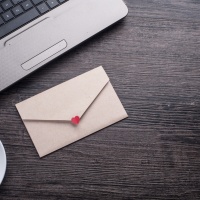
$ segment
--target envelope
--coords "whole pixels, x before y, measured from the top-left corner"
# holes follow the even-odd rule
[[[87,136],[128,117],[128,116],[115,91],[112,86],[106,73],[102,67],[99,67],[61,84],[35,96],[20,103],[16,104],[16,107],[40,157],[42,157],[79,140]]]

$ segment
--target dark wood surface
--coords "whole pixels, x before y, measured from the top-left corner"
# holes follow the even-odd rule
[[[200,1],[196,0],[126,0],[129,10],[129,15],[122,21],[41,69],[0,94],[0,138],[5,146],[8,159],[8,166],[5,179],[0,189],[0,200],[22,200],[26,199],[35,200],[78,199],[94,200],[98,199],[105,200],[167,200],[200,200]],[[129,118],[50,155],[42,159],[39,158],[27,132],[15,108],[15,104],[56,85],[96,67],[103,65],[109,76],[113,85],[129,115]]]

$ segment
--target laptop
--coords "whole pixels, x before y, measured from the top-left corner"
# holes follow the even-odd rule
[[[0,91],[1,91],[49,62],[64,53],[106,28],[118,21],[126,16],[128,12],[128,8],[122,0],[0,0]]]

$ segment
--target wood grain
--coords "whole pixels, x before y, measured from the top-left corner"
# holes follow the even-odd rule
[[[0,94],[0,138],[5,146],[8,159],[8,167],[5,179],[0,189],[0,200],[6,200],[30,200],[83,199],[92,200],[96,199],[113,200],[196,200],[200,199],[200,59],[200,1],[196,0],[126,0],[129,10],[129,15],[122,21],[41,69]],[[129,114],[129,118],[48,156],[43,159],[39,158],[27,132],[14,106],[15,104],[49,88],[94,68],[103,64],[124,106]]]

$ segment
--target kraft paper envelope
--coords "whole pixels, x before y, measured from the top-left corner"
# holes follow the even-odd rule
[[[61,84],[16,105],[18,111],[28,131],[40,157],[42,157],[91,134],[102,129],[127,117],[128,116],[120,101],[111,84],[107,75],[102,67],[99,67],[75,78]],[[76,116],[80,117],[80,122],[76,125],[70,121]]]

